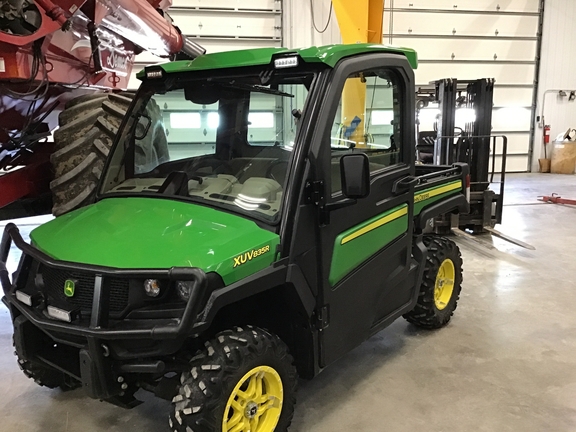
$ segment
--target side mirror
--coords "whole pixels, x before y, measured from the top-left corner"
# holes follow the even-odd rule
[[[342,156],[340,160],[340,167],[342,187],[342,192],[344,196],[350,199],[355,199],[364,198],[370,194],[370,173],[369,160],[366,154],[362,153],[350,153]]]

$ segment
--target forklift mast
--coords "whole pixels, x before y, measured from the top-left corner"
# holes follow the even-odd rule
[[[506,136],[495,136],[491,134],[494,85],[494,79],[460,80],[449,78],[431,82],[429,87],[419,89],[417,93],[420,108],[426,107],[432,100],[437,106],[438,111],[433,131],[419,131],[417,148],[420,162],[441,165],[450,165],[457,162],[467,163],[470,167],[470,214],[459,214],[457,227],[449,214],[441,216],[434,221],[434,229],[443,234],[455,228],[479,233],[492,230],[502,219],[507,140]],[[502,149],[501,164],[497,168],[496,151],[496,143],[501,141]],[[464,123],[458,121],[458,111],[462,109],[467,110],[469,114]],[[490,188],[493,183],[499,183],[496,193]],[[494,181],[495,175],[499,175],[498,181]]]
[[[492,118],[494,83],[494,79],[479,79],[472,81],[463,81],[467,84],[466,91],[466,108],[473,108],[476,117],[474,122],[467,123],[464,132],[471,142],[471,158],[470,162],[471,172],[471,182],[475,184],[473,190],[486,190],[489,186],[488,178],[489,172],[490,146],[490,137],[492,133]]]

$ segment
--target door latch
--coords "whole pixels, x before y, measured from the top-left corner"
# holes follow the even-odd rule
[[[317,328],[321,331],[325,329],[329,326],[329,310],[328,306],[323,306],[321,309],[317,310]]]

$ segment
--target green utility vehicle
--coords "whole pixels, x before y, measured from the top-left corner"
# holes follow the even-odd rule
[[[448,239],[422,234],[427,220],[441,214],[466,210],[467,165],[441,166],[415,165],[414,50],[359,44],[295,49],[262,49],[205,55],[194,60],[146,67],[140,74],[142,84],[117,134],[94,202],[34,229],[28,245],[12,223],[6,227],[0,247],[0,274],[5,302],[13,318],[15,348],[22,371],[41,385],[67,389],[81,386],[89,396],[130,408],[140,402],[133,395],[140,388],[173,401],[169,430],[178,432],[237,431],[270,432],[287,430],[293,416],[297,377],[310,378],[400,316],[423,328],[439,328],[449,321],[455,309],[462,283],[462,263],[458,247]],[[144,165],[138,143],[159,131],[167,137],[170,160]],[[12,242],[23,252],[18,268],[10,278],[5,265]],[[149,119],[149,106],[162,108],[163,125]]]

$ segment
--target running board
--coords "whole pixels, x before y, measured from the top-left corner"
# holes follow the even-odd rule
[[[514,244],[521,247],[531,250],[535,250],[537,249],[533,246],[520,240],[516,239],[501,232],[493,228],[488,226],[484,226],[483,228],[490,233],[495,236]]]

